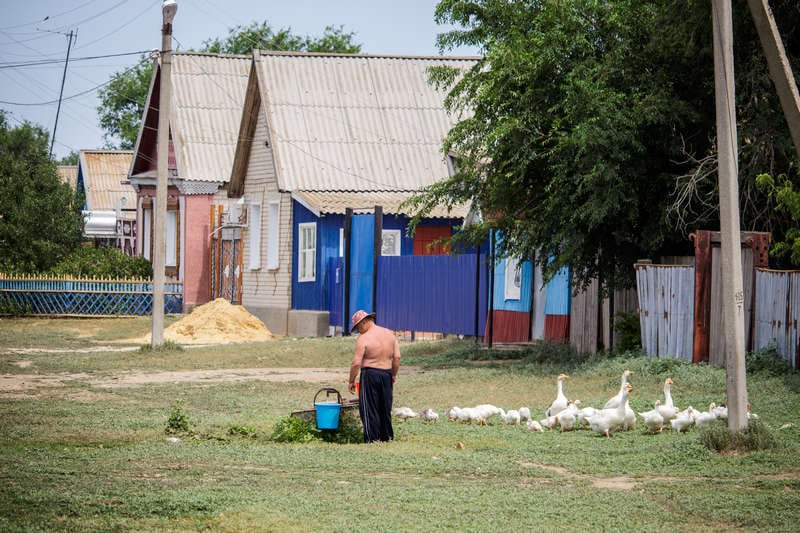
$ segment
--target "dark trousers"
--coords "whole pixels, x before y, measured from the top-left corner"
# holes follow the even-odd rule
[[[393,398],[392,370],[386,370],[366,367],[361,369],[360,379],[359,412],[364,430],[364,440],[366,444],[375,441],[388,441],[393,440],[393,431],[391,413]]]

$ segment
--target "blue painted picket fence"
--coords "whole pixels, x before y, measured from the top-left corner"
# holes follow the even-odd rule
[[[28,315],[65,316],[144,316],[152,314],[152,282],[148,280],[134,279],[118,280],[98,279],[41,278],[9,276],[0,274],[0,313],[12,311]],[[169,282],[164,284],[164,313],[181,313],[183,308],[182,282]]]

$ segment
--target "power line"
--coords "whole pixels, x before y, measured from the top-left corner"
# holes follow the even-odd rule
[[[15,68],[50,65],[51,64],[59,64],[64,61],[61,59],[48,59],[46,60],[39,60],[20,63],[0,63],[0,69]],[[145,51],[127,52],[123,53],[94,56],[87,56],[71,59],[71,62],[92,60],[143,54],[149,53],[151,50],[143,50]]]

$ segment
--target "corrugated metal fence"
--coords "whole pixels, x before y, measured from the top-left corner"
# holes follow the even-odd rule
[[[800,313],[800,272],[794,271],[780,271],[756,270],[756,296],[755,303],[756,309],[753,334],[755,347],[766,347],[773,343],[780,354],[792,363],[793,368],[797,370],[800,365],[800,343],[798,337],[798,317]]]
[[[78,279],[11,276],[0,274],[0,313],[14,312],[29,315],[62,316],[143,316],[151,314],[152,304],[152,282],[148,280],[136,279],[113,280],[109,279]],[[164,287],[165,313],[181,313],[183,305],[182,282],[167,282]]]
[[[647,354],[655,356],[668,355],[691,361],[693,352],[694,270],[694,266],[664,265],[650,265],[636,264],[636,271],[639,306],[639,311],[643,348]]]
[[[378,277],[381,281],[377,286],[375,310],[380,324],[391,329],[452,334],[475,335],[477,314],[477,335],[482,335],[485,327],[487,306],[487,281],[485,256],[481,255],[479,260],[473,253],[457,256],[379,256],[378,261]],[[476,289],[476,269],[479,270],[480,279]],[[475,294],[480,294],[478,302]]]
[[[652,356],[671,356],[691,361],[693,357],[694,311],[694,266],[636,264],[636,271],[642,341],[645,352]],[[800,271],[774,271],[763,269],[755,269],[755,294],[753,300],[753,331],[749,350],[762,349],[774,345],[778,353],[797,369],[800,362],[800,343],[798,337],[798,317],[800,313]],[[721,328],[712,328],[710,335],[717,338],[717,344],[723,343]],[[724,361],[710,361],[715,364],[724,364]]]

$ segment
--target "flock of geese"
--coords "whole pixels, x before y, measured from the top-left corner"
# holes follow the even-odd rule
[[[580,400],[570,401],[564,393],[564,381],[570,378],[564,373],[558,376],[556,397],[545,412],[545,418],[538,420],[534,419],[529,408],[523,407],[506,411],[491,404],[481,404],[474,407],[450,407],[445,413],[446,420],[469,424],[488,425],[489,420],[497,415],[505,424],[524,425],[531,431],[559,430],[566,431],[588,428],[609,438],[611,432],[635,429],[638,414],[648,433],[659,433],[667,426],[678,432],[684,432],[692,426],[700,427],[716,419],[727,419],[727,406],[710,403],[707,412],[690,406],[680,411],[675,405],[671,394],[672,378],[667,378],[664,383],[664,401],[656,400],[652,410],[637,413],[630,407],[628,396],[633,389],[628,380],[632,372],[626,369],[622,375],[620,388],[617,394],[608,400],[602,408],[582,407]],[[440,415],[430,408],[417,412],[408,407],[400,407],[392,409],[392,414],[399,419],[418,418],[427,423],[437,422]],[[758,418],[748,408],[747,417]]]

